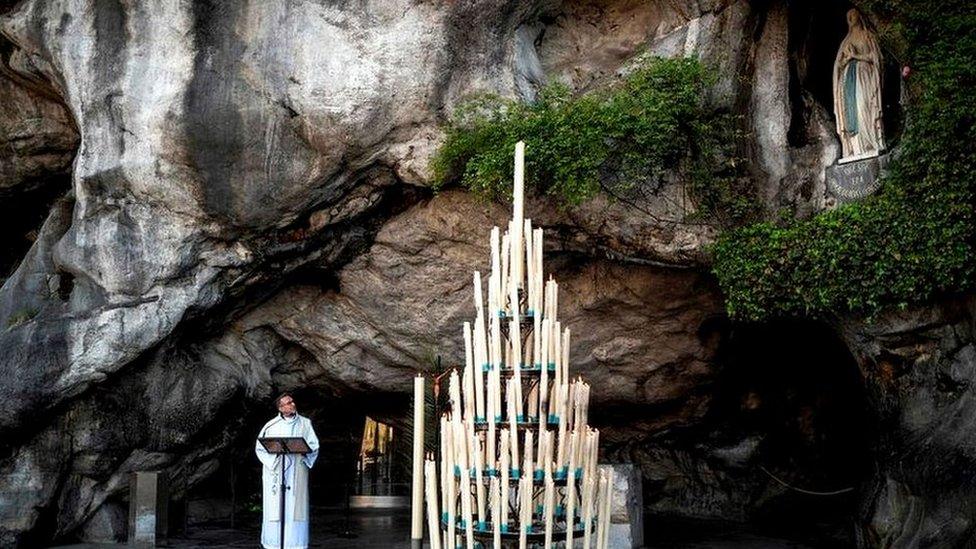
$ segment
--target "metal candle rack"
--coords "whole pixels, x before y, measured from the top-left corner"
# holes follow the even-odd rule
[[[607,548],[613,471],[597,468],[599,432],[588,425],[589,384],[569,377],[570,331],[558,322],[558,283],[543,278],[543,233],[523,217],[524,171],[524,144],[518,143],[515,150],[514,214],[504,235],[497,226],[490,233],[491,272],[487,280],[487,306],[480,272],[474,272],[475,321],[464,323],[465,368],[451,372],[449,382],[450,407],[440,418],[440,450],[426,455],[423,479],[431,549],[573,546],[573,540],[580,537],[585,548]],[[415,525],[421,511],[415,508]]]

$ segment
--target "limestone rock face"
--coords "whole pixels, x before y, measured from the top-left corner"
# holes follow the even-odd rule
[[[484,91],[529,101],[544,83],[560,79],[579,91],[598,88],[632,67],[642,52],[667,56],[698,55],[720,75],[708,99],[716,109],[739,113],[758,133],[748,146],[757,188],[771,208],[819,209],[815,172],[833,153],[822,105],[781,96],[790,81],[788,12],[740,0],[700,2],[538,2],[377,0],[361,2],[118,2],[25,0],[0,5],[0,201],[51,188],[40,208],[46,220],[23,227],[31,246],[11,251],[0,293],[0,432],[9,445],[0,449],[0,546],[34,545],[77,537],[109,537],[132,471],[162,468],[191,486],[216,471],[221,457],[275,390],[303,387],[325,399],[369,395],[401,396],[409,391],[411,373],[441,355],[447,364],[461,361],[458,320],[471,314],[469,271],[488,266],[483,244],[489,228],[507,218],[506,205],[484,203],[458,190],[431,192],[429,163],[448,115],[465,99]],[[594,406],[611,447],[697,423],[709,410],[722,302],[708,271],[706,246],[716,234],[708,224],[680,222],[689,210],[681,182],[635,205],[599,197],[575,209],[559,210],[548,197],[529,197],[527,214],[547,231],[547,264],[564,286],[563,317],[573,330],[574,369],[594,383]],[[782,142],[783,129],[798,126],[809,135],[802,147]],[[683,513],[688,503],[670,499],[668,511]]]
[[[976,502],[973,498],[975,480],[972,473],[976,465],[976,442],[971,431],[976,414],[976,299],[971,296],[967,298],[947,300],[935,306],[890,313],[875,322],[852,320],[843,323],[844,336],[859,361],[883,429],[879,433],[877,465],[878,472],[862,495],[862,514],[858,528],[859,544],[866,547],[964,545],[976,541]]]
[[[312,354],[322,371],[344,386],[358,390],[376,389],[387,392],[404,392],[409,389],[411,369],[440,355],[451,365],[463,364],[463,341],[455,331],[472,313],[471,271],[489,271],[486,241],[490,227],[506,222],[510,214],[503,207],[483,204],[465,193],[448,190],[390,220],[378,232],[371,248],[342,268],[338,276],[339,292],[323,292],[318,288],[300,285],[284,291],[242,319],[246,331],[263,325]],[[629,265],[566,254],[559,240],[547,244],[548,267],[561,284],[560,318],[571,328],[574,370],[592,382],[594,399],[606,405],[648,405],[685,400],[690,390],[712,377],[711,350],[699,341],[700,328],[709,318],[722,315],[720,297],[709,277],[692,270]]]

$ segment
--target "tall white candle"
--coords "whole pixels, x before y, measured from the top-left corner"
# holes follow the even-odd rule
[[[526,413],[528,417],[537,417],[538,415],[539,396],[538,385],[534,385],[529,389]]]
[[[449,379],[449,393],[451,404],[451,409],[456,413],[460,413],[462,406],[460,388],[460,380],[456,369],[451,372]]]
[[[441,546],[439,533],[440,529],[439,525],[440,521],[438,507],[436,467],[436,462],[432,459],[425,462],[428,528],[430,536],[430,545],[431,549],[440,549]]]
[[[411,540],[423,540],[423,515],[424,455],[423,451],[424,435],[424,377],[419,375],[414,378],[413,454],[412,505],[412,519]]]
[[[498,226],[492,228],[490,235],[491,259],[491,276],[490,278],[493,282],[496,298],[500,295],[500,286],[501,279],[496,277],[500,277],[501,273],[501,253],[500,230]],[[493,315],[497,315],[497,309],[488,311]]]
[[[566,428],[568,433],[572,433],[575,429],[575,424],[574,424],[576,409],[576,380],[568,380],[567,390],[565,416],[566,414]]]
[[[573,431],[570,436],[570,443],[569,462],[567,472],[566,497],[566,548],[572,548],[575,519],[576,503],[576,454],[575,450],[579,439],[578,432]]]
[[[483,318],[479,317],[475,320],[474,341],[474,352],[472,361],[474,377],[475,417],[478,422],[483,421],[485,417],[483,355],[483,347],[484,333]]]
[[[553,279],[553,314],[554,318],[558,316],[559,308],[559,284]]]
[[[561,362],[563,367],[563,376],[562,378],[564,382],[568,383],[570,379],[569,374],[570,339],[570,329],[566,328],[563,334],[562,341],[562,358]]]
[[[567,385],[563,384],[559,388],[558,392],[559,396],[558,400],[560,412],[559,413],[557,451],[556,466],[557,470],[561,470],[565,465],[566,452],[567,418],[565,403],[567,392]]]
[[[486,413],[485,419],[490,425],[494,425],[496,422],[497,410],[495,404],[497,391],[494,383],[495,379],[493,374],[495,370],[489,369],[486,373],[486,393],[485,397]]]
[[[542,322],[541,359],[541,366],[539,388],[539,429],[544,429],[548,420],[547,416],[549,409],[548,403],[549,391],[549,373],[548,366],[549,354],[550,320],[546,319]]]
[[[546,444],[545,465],[546,469],[551,471],[553,466],[554,450],[555,446],[554,433],[551,431],[547,431]]]
[[[549,357],[550,362],[555,365],[555,375],[557,382],[561,382],[561,361],[560,357],[561,351],[561,324],[559,321],[555,321],[552,326],[551,330],[550,343],[551,347]]]
[[[523,477],[519,482],[519,549],[527,549],[527,534],[532,526],[531,494],[533,490],[531,479]]]
[[[520,310],[518,298],[518,291],[520,287],[519,269],[520,263],[520,244],[517,233],[522,224],[512,219],[509,223],[509,232],[511,236],[510,243],[509,272],[509,283],[507,289],[509,293],[509,301],[510,311],[512,316],[517,316]]]
[[[591,469],[595,472],[597,467],[599,456],[599,442],[600,434],[598,429],[593,429],[593,439],[592,444],[590,450],[591,451],[590,464]]]
[[[552,293],[551,289],[552,285],[547,281],[545,284],[543,292],[543,298],[545,302],[542,307],[543,312],[546,316],[546,318],[552,318],[552,314],[549,310],[549,306],[552,304]]]
[[[489,327],[491,324],[491,319],[498,314],[498,309],[497,302],[498,298],[496,284],[496,279],[497,273],[493,272],[489,275],[488,282],[488,317]]]
[[[519,463],[517,419],[517,414],[515,400],[514,380],[510,378],[507,381],[506,395],[508,408],[509,422],[510,449],[511,455],[511,466],[517,468]]]
[[[591,475],[584,471],[583,492],[583,497],[582,501],[583,511],[582,515],[584,536],[583,537],[583,549],[591,549],[591,537],[593,517],[593,495],[595,484],[595,480]]]
[[[581,416],[581,424],[588,424],[588,412],[590,393],[590,388],[589,384],[583,383],[583,398],[581,398],[582,411]]]
[[[465,416],[473,418],[475,411],[474,403],[475,393],[474,370],[474,360],[472,342],[472,334],[470,322],[464,322],[463,327],[463,333],[465,348],[465,359],[464,384],[463,391]]]
[[[475,434],[473,417],[466,417],[463,422],[465,430],[465,438],[468,455],[468,469],[469,478],[473,478],[474,470],[477,466],[479,460],[477,454],[479,451],[479,446],[477,438]]]
[[[527,309],[532,311],[534,304],[534,289],[532,286],[534,265],[532,261],[532,243],[533,245],[531,222],[530,218],[523,221],[524,253],[525,257],[520,257],[520,262],[524,261],[526,266],[525,275],[525,287],[527,298]]]
[[[502,504],[500,518],[503,531],[508,532],[509,510],[509,484],[510,478],[509,433],[508,429],[502,429],[500,440],[500,485],[501,489],[500,496]]]
[[[485,453],[486,457],[486,467],[490,470],[495,470],[497,466],[496,445],[496,424],[493,412],[488,421],[488,428],[486,440],[486,449]]]
[[[447,492],[448,452],[448,434],[446,416],[442,415],[440,419],[440,442],[439,446],[440,458],[439,462],[440,482],[439,490],[440,500],[440,508],[447,512]],[[453,476],[453,469],[451,472]]]
[[[475,460],[474,464],[475,470],[476,500],[479,525],[479,529],[483,529],[487,520],[486,507],[486,496],[483,481],[483,470],[484,466],[483,459],[483,449],[481,441],[475,437]]]
[[[470,498],[470,489],[469,482],[462,482],[462,487],[461,489],[463,521],[465,533],[465,545],[467,549],[475,549],[475,546],[473,533],[474,529],[472,512]]]
[[[448,514],[447,534],[445,540],[445,546],[449,549],[456,547],[456,502],[457,498],[456,485],[456,478],[454,473],[454,469],[456,461],[456,452],[453,443],[453,437],[449,435],[447,438],[448,443],[447,460],[445,467],[446,478],[445,479],[446,485],[445,508]],[[445,430],[450,432],[450,423],[445,421]]]
[[[542,315],[538,311],[533,318],[533,332],[532,336],[533,342],[533,363],[537,366],[542,364],[542,359],[541,355],[542,347]]]
[[[545,450],[548,431],[544,430],[540,430],[538,434],[534,458],[535,471],[545,471]]]
[[[502,236],[501,255],[500,286],[499,301],[500,299],[500,306],[504,308],[507,302],[507,296],[509,295],[510,249],[510,236],[507,232]]]
[[[534,270],[536,281],[536,297],[537,301],[536,306],[539,310],[538,315],[543,314],[542,307],[542,286],[544,278],[543,269],[543,232],[541,228],[534,231],[535,240],[533,250],[535,255],[534,259],[536,266]]]
[[[501,347],[500,320],[496,314],[489,316],[489,362],[493,371],[502,368],[501,359]]]
[[[495,391],[493,396],[495,403],[494,409],[496,414],[495,423],[501,423],[504,421],[502,403],[501,378],[500,366],[497,366],[492,369]]]
[[[516,398],[516,410],[518,415],[522,417],[523,411],[522,386],[521,365],[521,359],[520,330],[518,319],[517,318],[510,321],[510,335],[512,342],[512,362],[513,362]]]
[[[480,271],[475,271],[473,274],[473,284],[475,308],[479,315],[483,315],[483,291]]]
[[[491,516],[493,536],[493,545],[494,549],[501,549],[500,512],[501,503],[499,481],[498,477],[491,477],[490,482]]]
[[[601,511],[601,519],[604,525],[602,538],[600,544],[600,549],[607,549],[609,544],[609,535],[612,505],[613,471],[611,468],[606,468],[606,479],[605,492],[603,498],[603,508]]]
[[[607,477],[601,470],[599,477],[596,511],[597,517],[596,548],[603,549],[603,542],[606,526],[604,508],[604,502],[606,495]]]
[[[521,257],[522,234],[521,233],[524,216],[524,162],[525,146],[523,141],[516,144],[515,151],[514,190],[513,196],[514,206],[513,218],[516,223],[516,231],[513,235],[513,242],[518,242],[517,254],[512,257]],[[515,271],[516,281],[516,285],[520,285],[522,270],[521,261],[519,261]]]
[[[554,483],[552,475],[550,471],[546,470],[544,480],[544,506],[545,516],[544,547],[548,548],[552,546],[553,534],[554,490]]]
[[[469,460],[465,450],[469,445],[465,439],[468,438],[466,428],[462,426],[464,422],[458,422],[456,425],[456,432],[455,436],[459,443],[458,459],[460,471],[461,517],[464,525],[466,546],[469,549],[474,549],[473,527],[471,501]]]

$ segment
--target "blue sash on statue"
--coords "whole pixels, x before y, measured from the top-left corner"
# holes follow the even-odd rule
[[[859,128],[857,110],[857,60],[851,60],[847,66],[844,83],[844,106],[845,130],[851,134],[858,134]]]

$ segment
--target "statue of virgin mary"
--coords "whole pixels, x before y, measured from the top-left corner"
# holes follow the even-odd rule
[[[850,31],[841,43],[834,65],[833,84],[834,108],[837,131],[840,137],[843,154],[840,162],[875,156],[885,149],[883,137],[880,82],[881,68],[881,53],[876,39],[863,22],[860,15],[854,8],[846,13]]]

